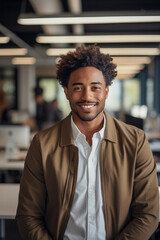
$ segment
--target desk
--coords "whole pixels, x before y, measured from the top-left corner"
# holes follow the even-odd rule
[[[151,152],[160,152],[160,141],[156,140],[155,141],[149,142],[151,150],[153,151]]]
[[[17,206],[18,202],[19,186],[19,184],[0,184],[0,220],[1,233],[0,236],[1,238],[5,238],[5,219],[14,219],[16,215]]]
[[[154,140],[159,140],[160,142],[160,132],[158,131],[156,132],[145,132],[146,135],[149,141]]]

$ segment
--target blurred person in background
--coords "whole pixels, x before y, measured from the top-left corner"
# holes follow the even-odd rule
[[[134,126],[128,125],[110,116],[104,109],[105,104],[109,91],[109,87],[116,76],[116,66],[113,62],[109,54],[103,54],[98,46],[91,45],[87,47],[81,46],[76,48],[75,52],[69,52],[65,55],[62,55],[57,65],[57,78],[63,87],[71,108],[71,113],[64,119],[52,127],[42,131],[35,135],[32,142],[25,161],[25,165],[20,185],[19,202],[17,212],[17,218],[19,229],[23,239],[28,240],[82,240],[86,239],[91,240],[148,240],[158,225],[158,185],[156,167],[150,147],[143,130],[139,129]]]
[[[55,110],[54,121],[55,123],[63,119],[64,117],[63,113],[59,108],[58,104],[58,100],[56,98],[52,101],[53,105],[53,106]]]
[[[51,104],[46,101],[45,100],[43,94],[43,89],[40,87],[35,87],[34,89],[34,93],[36,104],[36,117],[35,115],[36,124],[38,128],[38,130],[41,130],[50,126],[52,122],[51,115],[52,117],[53,112],[53,108]]]
[[[54,124],[59,120],[61,119],[59,114],[58,113],[57,107],[55,108],[54,104],[51,102],[46,101],[44,98],[43,92],[43,88],[37,86],[33,89],[36,106],[36,114],[34,118],[29,119],[23,124],[28,125],[29,125],[35,130],[39,131],[48,127],[49,127]]]

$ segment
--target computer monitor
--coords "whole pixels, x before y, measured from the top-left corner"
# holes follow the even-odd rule
[[[125,114],[125,122],[128,124],[138,127],[138,128],[143,129],[144,125],[144,120],[141,118],[132,116],[128,114]]]
[[[29,126],[17,125],[0,125],[0,148],[5,148],[6,144],[7,141],[11,138],[13,139],[15,144],[17,148],[22,149],[28,149],[28,148],[30,144],[30,128]]]

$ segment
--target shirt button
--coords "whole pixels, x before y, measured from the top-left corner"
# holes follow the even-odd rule
[[[89,220],[91,221],[94,221],[94,216],[89,216]]]

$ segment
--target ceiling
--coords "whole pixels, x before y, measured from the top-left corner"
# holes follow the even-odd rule
[[[126,11],[133,15],[135,13],[141,15],[147,11],[158,12],[160,13],[160,7],[159,0],[112,0],[110,1],[104,0],[36,0],[1,0],[0,5],[0,36],[8,35],[12,39],[6,44],[0,44],[0,49],[5,48],[23,47],[29,49],[29,56],[35,56],[42,63],[53,63],[53,58],[49,58],[46,54],[46,49],[50,47],[75,47],[75,44],[40,44],[36,42],[36,37],[39,35],[51,34],[58,35],[100,35],[104,34],[108,35],[125,34],[123,35],[132,34],[156,34],[160,34],[160,22],[146,23],[137,23],[97,24],[76,25],[40,26],[24,26],[17,23],[17,20],[20,14],[27,13],[31,13],[43,15],[51,14],[52,15],[65,13],[78,14],[86,12],[99,12],[97,13],[106,12],[113,13],[117,11],[122,15]],[[139,43],[100,43],[99,46],[108,48],[123,47],[139,47],[137,48],[146,47],[154,47],[159,48],[159,42],[153,42],[147,43],[143,42]],[[11,57],[6,57],[0,56],[0,65],[5,62],[10,61]]]

